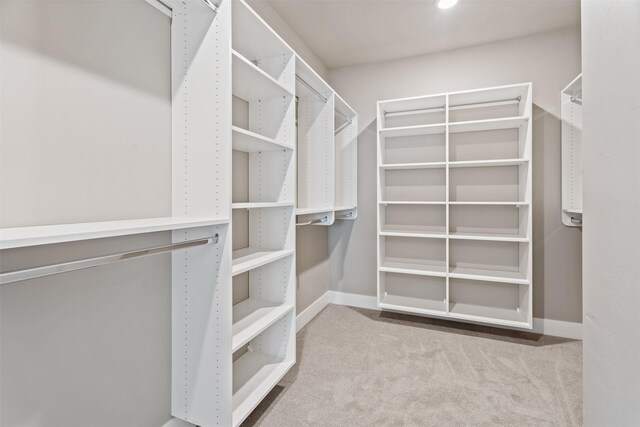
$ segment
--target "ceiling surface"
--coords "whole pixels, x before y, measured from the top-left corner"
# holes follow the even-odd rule
[[[434,0],[253,0],[250,2],[267,1],[292,28],[324,64],[329,69],[414,56],[529,35],[580,24],[580,0],[460,0],[457,6],[447,10],[437,8]]]

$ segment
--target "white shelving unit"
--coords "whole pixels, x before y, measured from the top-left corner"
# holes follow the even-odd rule
[[[335,204],[336,220],[355,220],[357,216],[357,134],[358,128],[357,115],[353,109],[336,93],[334,98],[335,104],[334,126],[335,154]]]
[[[232,308],[233,317],[231,344],[228,349],[229,358],[233,353],[231,421],[227,425],[238,426],[245,419],[295,362],[295,303],[296,299],[295,242],[296,165],[295,158],[295,54],[287,44],[274,32],[242,1],[232,1],[232,21],[233,94],[246,108],[242,115],[248,127],[232,126],[233,148],[243,160],[240,171],[249,175],[245,182],[234,183],[233,196],[241,198],[232,202],[233,245],[232,264],[233,287],[247,287],[248,298],[235,303]]]
[[[564,225],[572,227],[582,227],[582,181],[583,177],[582,164],[582,76],[580,75],[561,91],[562,147],[562,221]]]
[[[378,306],[383,309],[492,325],[528,329],[532,329],[532,203],[532,140],[531,136],[532,84],[523,84],[378,102]]]

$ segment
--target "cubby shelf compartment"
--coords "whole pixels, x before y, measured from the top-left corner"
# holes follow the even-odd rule
[[[378,145],[377,149],[378,181],[378,306],[383,309],[502,326],[531,329],[532,325],[532,161],[532,84],[515,85],[378,102]],[[420,288],[421,283],[430,289]]]
[[[227,224],[229,219],[199,218],[177,217],[161,217],[159,218],[151,218],[128,220],[97,222],[76,223],[52,225],[5,228],[0,229],[0,249],[6,249],[68,242],[147,233],[163,231],[177,230],[216,225]]]
[[[233,389],[232,406],[233,410],[232,421],[232,426],[239,426],[253,410],[290,369],[294,365],[295,361],[287,361],[286,359],[254,351],[248,351],[233,363]]]
[[[379,129],[380,136],[387,138],[411,136],[428,135],[433,134],[446,133],[446,124],[431,124],[429,125],[407,126],[399,127]]]
[[[527,116],[518,116],[520,117],[515,117],[492,119],[449,123],[449,133],[453,133],[472,132],[493,130],[510,129],[519,128],[527,123],[529,119]]]
[[[294,309],[294,305],[273,302],[252,298],[248,298],[233,306],[232,347],[232,352],[236,351],[285,315]]]
[[[233,251],[232,258],[232,275],[234,276],[270,263],[294,254],[295,250],[291,249],[273,250],[268,249],[247,247],[239,250]]]
[[[250,153],[255,152],[289,150],[293,150],[294,147],[245,129],[236,126],[232,126],[232,146],[234,150]]]
[[[295,203],[291,202],[240,202],[238,203],[232,203],[232,209],[258,209],[267,208],[288,207],[293,207]]]
[[[292,92],[261,69],[237,52],[233,51],[232,56],[233,81],[232,88],[233,94],[238,97],[245,100],[252,100],[274,98],[286,96],[293,96]]]

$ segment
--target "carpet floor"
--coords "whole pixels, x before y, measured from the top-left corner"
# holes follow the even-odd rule
[[[578,341],[384,312],[330,305],[297,334],[297,363],[248,418],[242,426],[456,426],[465,425],[488,426],[577,426],[582,424],[582,343]]]

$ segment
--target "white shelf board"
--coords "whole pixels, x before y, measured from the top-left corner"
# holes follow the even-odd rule
[[[357,208],[357,206],[335,206],[334,209],[335,212],[340,211],[353,210]]]
[[[245,129],[236,126],[232,126],[232,146],[234,150],[250,153],[251,152],[273,151],[286,150],[293,150],[294,147]]]
[[[449,162],[450,168],[481,167],[509,166],[516,166],[523,165],[528,163],[528,159],[498,159],[494,160],[489,160],[467,161],[455,161]]]
[[[380,236],[401,237],[408,237],[425,238],[446,239],[446,232],[430,232],[410,231],[388,230],[384,230],[380,232]]]
[[[233,31],[232,40],[233,49],[240,52],[251,60],[271,58],[285,54],[292,54],[293,52],[289,46],[268,26],[269,25],[243,1],[237,0],[232,0],[232,24],[231,26]]]
[[[243,202],[241,203],[232,203],[232,209],[256,209],[267,208],[288,207],[293,207],[295,203],[291,202]]]
[[[519,242],[523,243],[530,242],[528,238],[521,236],[512,234],[496,233],[480,233],[458,232],[449,232],[449,239],[469,240],[490,241]]]
[[[285,96],[292,96],[292,93],[281,84],[237,52],[232,51],[232,69],[233,73],[232,84],[232,91],[234,95],[246,101],[252,100],[274,98]]]
[[[419,314],[431,315],[446,316],[446,306],[444,300],[441,301],[428,299],[386,294],[382,299],[379,305],[380,308],[414,313]]]
[[[583,210],[581,209],[563,209],[564,212],[571,214],[582,214],[583,212]]]
[[[426,276],[439,277],[446,277],[446,267],[443,265],[430,263],[426,262],[418,263],[414,261],[397,258],[386,257],[383,261],[379,269],[383,272]]]
[[[526,328],[530,327],[525,318],[520,312],[515,309],[509,309],[462,303],[452,302],[449,305],[449,317],[476,322],[496,324],[513,327]]]
[[[380,135],[386,138],[414,136],[436,134],[440,133],[444,134],[446,130],[446,124],[431,124],[429,125],[407,126],[400,127],[386,128],[380,129]]]
[[[234,276],[242,273],[262,266],[278,260],[294,254],[294,250],[289,249],[279,250],[272,250],[268,249],[247,247],[232,252],[232,275]]]
[[[415,169],[421,169],[442,168],[446,168],[446,162],[430,162],[428,163],[412,163],[390,164],[384,164],[380,165],[380,169],[392,170]]]
[[[491,282],[508,283],[527,285],[531,284],[524,273],[519,272],[490,269],[485,269],[462,267],[451,267],[449,270],[449,277],[452,278],[474,280]]]
[[[296,215],[304,215],[322,213],[326,212],[329,213],[334,211],[334,207],[321,207],[317,208],[300,208],[296,209]]]
[[[450,201],[448,205],[477,205],[484,206],[482,205],[491,206],[526,206],[530,203],[526,202],[516,201]]]
[[[162,217],[160,218],[149,218],[129,220],[78,223],[38,226],[6,228],[0,229],[0,249],[6,249],[68,242],[103,238],[182,229],[225,224],[230,220],[225,219],[175,217]]]
[[[480,120],[449,123],[449,133],[458,133],[467,132],[484,131],[508,129],[515,129],[527,123],[529,117],[523,116],[517,116],[519,117],[514,117]]]
[[[445,201],[380,201],[379,204],[384,205],[445,205],[448,203]]]
[[[258,352],[249,351],[233,363],[233,372],[232,425],[237,427],[244,420],[289,370],[295,362],[291,361],[287,361],[273,356]]]
[[[232,352],[236,351],[274,323],[282,317],[294,309],[294,305],[266,301],[258,299],[248,298],[233,306],[232,347]]]

